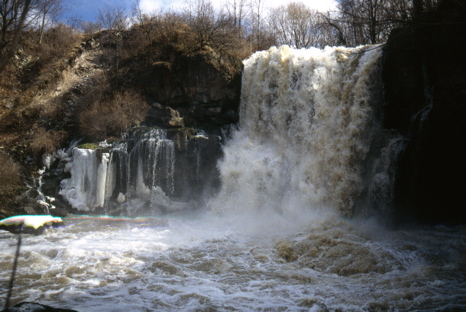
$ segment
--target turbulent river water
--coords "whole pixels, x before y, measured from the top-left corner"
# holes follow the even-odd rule
[[[24,235],[12,302],[29,301],[82,311],[340,311],[463,311],[466,307],[466,229],[442,227],[389,231],[370,221],[346,221],[335,215],[316,216],[299,229],[291,222],[267,216],[228,217],[187,215],[169,219],[158,218],[116,219],[76,216],[65,218],[66,227],[49,230],[42,236]],[[1,231],[0,238],[1,296],[5,297],[16,245],[16,235]]]
[[[224,156],[218,164],[221,186],[219,192],[206,200],[203,208],[189,209],[190,202],[180,203],[166,199],[173,188],[152,183],[165,180],[159,177],[148,184],[142,179],[119,198],[131,216],[131,200],[137,201],[139,192],[149,206],[144,210],[152,216],[135,218],[72,215],[64,219],[65,227],[47,230],[42,236],[24,235],[12,302],[29,301],[81,311],[428,311],[466,311],[466,227],[430,226],[392,227],[391,199],[397,153],[405,146],[403,137],[380,127],[382,96],[380,73],[380,49],[374,47],[297,50],[281,47],[257,53],[244,62],[240,125],[223,147]],[[109,187],[116,185],[110,155],[95,158],[98,153],[87,150],[75,151],[73,155],[81,157],[67,163],[72,178],[62,182],[62,195],[76,208],[86,213],[105,204]],[[1,294],[5,297],[16,246],[16,235],[0,231]],[[162,198],[168,215],[149,213]],[[148,136],[153,146],[159,146],[160,137]],[[166,164],[155,162],[149,165],[156,172],[159,165],[167,169]],[[166,182],[174,179],[174,175],[167,175]]]

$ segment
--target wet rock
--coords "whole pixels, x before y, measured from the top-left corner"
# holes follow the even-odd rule
[[[50,214],[55,217],[65,217],[69,215],[68,211],[66,209],[60,208],[53,208],[55,209],[50,209]]]
[[[50,306],[29,302],[21,302],[10,308],[3,310],[3,312],[78,312],[75,310],[55,308],[54,308]]]
[[[384,111],[385,127],[401,134],[406,138],[406,146],[399,158],[396,176],[394,204],[399,221],[419,221],[431,223],[466,223],[466,211],[464,207],[464,191],[466,187],[466,161],[466,141],[464,137],[466,130],[466,77],[466,60],[464,56],[466,45],[464,38],[466,31],[466,10],[456,1],[444,1],[437,11],[430,15],[425,16],[423,20],[406,28],[393,31],[384,49],[384,63],[383,76],[388,104]]]

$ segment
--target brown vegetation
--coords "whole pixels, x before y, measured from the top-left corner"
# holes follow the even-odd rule
[[[37,159],[41,157],[40,153],[52,151],[60,145],[67,134],[54,126],[62,120],[49,118],[50,113],[62,107],[57,103],[42,101],[44,97],[54,89],[63,71],[81,51],[73,49],[82,36],[72,32],[68,26],[58,25],[43,32],[42,43],[39,42],[39,34],[34,31],[23,31],[17,48],[11,59],[2,71],[0,77],[0,148],[10,154],[3,153],[0,157],[0,197],[2,201],[1,205],[11,210],[14,205],[14,201],[24,185],[20,171],[31,172],[36,170],[33,163],[28,162],[31,157]],[[1,57],[5,55],[5,51],[12,47],[7,45],[0,52]],[[29,178],[26,174],[23,178]]]
[[[31,137],[29,147],[33,154],[40,157],[43,153],[49,154],[54,152],[60,147],[67,135],[65,131],[59,131],[51,130],[47,131],[45,128],[40,128],[34,132]]]
[[[41,100],[55,87],[56,82],[61,78],[61,73],[69,65],[68,60],[75,58],[78,52],[70,53],[76,42],[81,37],[70,32],[68,27],[59,25],[44,32],[42,45],[38,43],[35,32],[24,32],[20,43],[19,48],[11,62],[10,61],[0,76],[0,125],[1,147],[12,152],[16,160],[22,162],[28,157],[28,153],[37,153],[42,149],[50,153],[51,146],[58,146],[66,135],[61,132],[60,136],[52,135],[60,140],[56,143],[46,142],[51,136],[34,135],[34,129],[43,129],[46,134],[45,129],[54,129],[55,124],[61,120],[51,121],[52,112],[59,109],[60,105]],[[32,146],[28,147],[29,136],[32,138]],[[16,133],[21,135],[10,135]]]
[[[91,138],[100,140],[112,136],[119,136],[131,127],[144,121],[148,108],[148,106],[141,96],[133,91],[114,92],[110,97],[106,99],[101,96],[94,98],[91,102],[81,109],[78,116],[80,132],[84,135]]]
[[[12,160],[12,159],[9,155],[2,151],[0,151],[0,197],[2,201],[6,201],[15,195],[17,191],[21,185],[21,176],[20,174],[21,166]]]
[[[215,51],[226,55],[230,55],[242,59],[251,54],[251,47],[247,40],[240,35],[240,29],[236,26],[231,18],[225,15],[218,15],[208,6],[200,11],[196,11],[194,15],[189,15],[178,13],[161,13],[149,15],[139,14],[136,20],[136,24],[131,30],[131,35],[129,39],[125,41],[123,48],[126,57],[128,58],[143,54],[149,56],[155,60],[162,61],[168,61],[173,58],[174,54],[181,54],[187,56],[195,54],[206,50]]]

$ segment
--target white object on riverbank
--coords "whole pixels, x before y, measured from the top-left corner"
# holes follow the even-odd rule
[[[0,220],[0,229],[9,231],[13,233],[17,233],[21,231],[21,230],[25,233],[29,233],[40,234],[45,227],[53,226],[54,227],[63,225],[63,221],[62,218],[49,215],[22,215],[20,216],[15,216]]]

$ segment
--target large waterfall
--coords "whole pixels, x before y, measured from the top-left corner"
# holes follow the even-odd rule
[[[371,207],[363,207],[377,204],[383,206],[390,198],[390,186],[392,177],[389,164],[382,166],[381,162],[389,163],[391,159],[383,151],[393,139],[382,132],[378,122],[381,104],[380,47],[310,49],[296,50],[283,46],[254,54],[245,63],[242,86],[240,129],[224,150],[225,156],[220,165],[221,171],[222,188],[218,200],[213,204],[213,208],[240,212],[255,210],[268,210],[292,214],[307,210],[332,209],[345,216],[352,216],[357,211],[366,210]]]

